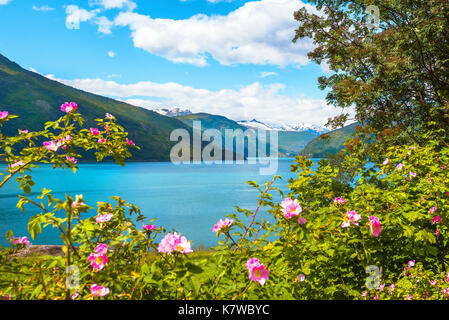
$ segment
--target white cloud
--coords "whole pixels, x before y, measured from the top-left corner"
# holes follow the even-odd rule
[[[90,20],[96,16],[96,12],[95,10],[91,11],[88,11],[84,9],[82,9],[75,5],[69,5],[67,6],[66,7],[66,27],[69,29],[79,29],[80,27],[80,23],[83,22]]]
[[[114,58],[116,54],[116,53],[112,51],[108,51],[107,53],[109,57]]]
[[[0,0],[0,5],[5,5],[12,1],[13,0]]]
[[[94,21],[98,26],[98,31],[105,34],[112,34],[111,29],[113,26],[113,22],[103,16],[99,17],[95,17]]]
[[[301,122],[310,122],[321,126],[325,124],[328,118],[339,114],[339,110],[327,104],[325,100],[311,98],[303,96],[293,97],[283,94],[285,85],[277,83],[266,85],[262,85],[257,82],[239,89],[224,89],[216,91],[195,88],[172,82],[166,83],[157,83],[148,81],[131,84],[120,84],[114,81],[106,81],[102,79],[86,79],[66,80],[58,79],[53,75],[47,75],[48,78],[59,81],[67,85],[86,91],[101,95],[112,97],[122,101],[149,109],[168,107],[169,108],[182,106],[189,109],[193,112],[205,112],[222,115],[235,120],[239,120],[256,118],[261,121],[277,120],[293,124]]]
[[[135,2],[128,0],[90,0],[89,3],[92,7],[94,5],[103,6],[105,10],[113,9],[117,8],[118,9],[126,8],[131,11],[135,9],[137,6]]]
[[[69,29],[79,29],[81,21],[82,22],[90,21],[99,26],[98,27],[98,32],[105,34],[112,34],[111,29],[114,25],[113,21],[104,16],[99,16],[100,13],[110,9],[119,8],[117,9],[127,8],[130,12],[136,8],[136,4],[132,1],[126,0],[90,0],[89,3],[92,6],[100,6],[103,8],[98,8],[90,11],[85,9],[80,8],[76,5],[72,5],[66,6],[66,27]],[[33,6],[33,9],[37,10],[37,7]]]
[[[55,10],[55,8],[47,6],[48,5],[44,5],[39,7],[35,5],[33,5],[32,8],[34,11],[50,11]]]
[[[224,65],[247,64],[274,65],[284,67],[288,65],[299,67],[310,63],[306,53],[313,49],[314,45],[311,39],[302,39],[293,44],[292,40],[298,24],[293,17],[293,12],[304,6],[307,10],[320,14],[314,6],[297,0],[264,0],[247,2],[241,7],[225,15],[212,15],[198,14],[186,19],[177,20],[153,18],[133,11],[136,7],[135,2],[128,0],[90,0],[89,5],[102,7],[89,11],[74,5],[67,6],[67,13],[66,24],[68,28],[78,29],[81,22],[90,20],[97,25],[99,32],[110,35],[112,26],[129,27],[133,41],[135,47],[143,49],[150,53],[163,57],[175,63],[186,63],[198,66],[208,66],[208,59],[212,58]],[[104,16],[99,18],[98,13],[115,8],[121,10],[112,22]]]
[[[260,77],[265,78],[271,76],[275,76],[279,74],[275,72],[261,72],[260,75]]]
[[[262,0],[247,2],[241,7],[227,15],[216,15],[208,16],[200,13],[184,20],[162,19],[154,19],[148,16],[132,12],[121,12],[114,20],[116,25],[129,27],[132,32],[134,46],[177,63],[187,63],[205,67],[209,55],[219,62],[224,65],[243,64],[251,63],[255,64],[284,66],[291,65],[300,66],[309,63],[307,54],[314,46],[310,39],[305,39],[292,43],[298,23],[293,19],[293,12],[304,6],[310,11],[317,12],[314,6],[295,0]]]
[[[104,16],[97,16],[103,10],[97,9],[89,11],[78,7],[77,5],[67,5],[66,8],[66,27],[69,29],[80,29],[80,23],[83,22],[90,21],[94,23],[98,26],[98,31],[105,34],[111,34],[111,29],[114,23]]]

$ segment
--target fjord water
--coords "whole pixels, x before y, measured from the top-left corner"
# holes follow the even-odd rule
[[[260,175],[259,168],[264,166],[257,164],[187,164],[176,165],[169,162],[147,163],[138,163],[128,163],[123,167],[110,163],[90,163],[80,164],[77,172],[73,173],[69,170],[54,169],[46,165],[33,169],[32,175],[36,184],[32,189],[31,198],[36,199],[44,187],[51,190],[54,197],[64,199],[66,193],[74,198],[76,194],[83,194],[85,202],[94,208],[97,201],[115,202],[107,197],[116,195],[129,202],[139,206],[144,216],[156,219],[153,224],[164,227],[169,231],[177,230],[191,240],[193,247],[202,246],[208,247],[217,245],[217,239],[211,228],[220,218],[224,219],[226,214],[237,213],[235,206],[255,211],[259,192],[245,182],[251,179],[261,184],[273,177]],[[12,230],[15,236],[29,236],[27,229],[27,222],[32,215],[39,213],[39,209],[30,204],[26,205],[27,213],[22,213],[16,206],[19,194],[23,194],[15,180],[10,180],[0,191],[0,245],[4,246],[9,245],[4,236],[7,230]],[[278,159],[278,174],[283,178],[274,184],[286,192],[289,178],[295,175],[289,171],[294,158]],[[32,244],[62,244],[57,230],[47,226],[36,239],[32,240]],[[273,192],[274,201],[282,200],[278,192]],[[91,209],[89,213],[90,217],[96,214],[96,209]],[[267,218],[266,213],[262,210],[260,214]],[[0,169],[6,169],[3,164]]]

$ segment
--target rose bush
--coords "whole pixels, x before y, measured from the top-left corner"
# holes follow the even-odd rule
[[[94,150],[98,161],[110,155],[121,165],[130,154],[127,148],[136,147],[112,115],[97,120],[98,128],[82,129],[83,120],[75,103],[67,103],[60,108],[66,114],[56,121],[47,123],[42,132],[21,132],[15,137],[1,137],[2,156],[9,165],[1,186],[14,175],[25,195],[21,195],[17,206],[25,211],[28,206],[36,206],[42,212],[30,218],[28,228],[32,240],[48,226],[60,229],[65,257],[47,257],[32,259],[17,257],[17,251],[29,245],[29,239],[6,234],[12,245],[0,251],[0,272],[16,275],[0,288],[2,296],[15,299],[427,299],[446,299],[449,295],[448,271],[449,147],[444,141],[430,140],[424,145],[393,146],[383,149],[368,138],[350,140],[341,162],[336,165],[329,159],[322,159],[315,165],[311,159],[297,157],[291,168],[297,177],[288,181],[289,192],[285,195],[277,185],[279,176],[261,186],[253,181],[248,183],[261,192],[255,211],[236,207],[237,212],[226,216],[205,232],[216,232],[219,244],[205,252],[197,252],[179,230],[169,232],[142,214],[139,208],[118,197],[112,197],[113,202],[97,202],[95,211],[81,195],[56,198],[45,188],[35,200],[28,196],[33,185],[32,177],[25,173],[40,163],[50,163],[55,167],[77,169],[78,149]],[[15,117],[1,112],[0,126]],[[279,203],[273,200],[273,193],[279,193],[283,200]],[[434,137],[439,133],[429,131],[426,135]]]

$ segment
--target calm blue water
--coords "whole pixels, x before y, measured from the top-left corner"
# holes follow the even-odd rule
[[[113,201],[107,197],[116,195],[140,207],[146,217],[158,219],[153,223],[158,226],[162,225],[168,230],[176,230],[192,241],[193,246],[203,245],[207,247],[217,245],[217,239],[211,229],[216,222],[227,214],[236,212],[234,205],[253,210],[257,207],[258,192],[245,182],[252,179],[261,184],[271,179],[270,176],[259,175],[259,164],[189,164],[177,165],[167,162],[159,163],[128,163],[123,167],[113,164],[80,164],[78,172],[74,173],[68,170],[52,169],[48,166],[34,169],[32,175],[36,184],[33,188],[32,198],[36,198],[42,188],[51,189],[54,196],[63,199],[65,193],[75,198],[75,194],[83,194],[86,203],[95,208],[96,201]],[[40,212],[31,205],[27,205],[27,213],[22,213],[16,206],[20,190],[16,181],[12,179],[0,191],[0,245],[9,245],[4,236],[7,230],[13,230],[15,236],[29,236],[26,225],[32,215]],[[277,174],[281,175],[283,179],[277,181],[276,186],[287,191],[288,179],[294,175],[289,171],[294,158],[279,159]],[[57,229],[44,228],[42,234],[32,241],[33,244],[62,244]],[[275,201],[281,200],[278,192],[273,193]],[[91,215],[95,215],[97,211],[91,210]],[[4,171],[4,164],[0,169]]]

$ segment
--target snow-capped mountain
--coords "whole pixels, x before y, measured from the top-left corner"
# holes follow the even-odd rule
[[[275,130],[270,126],[269,126],[262,122],[258,121],[255,119],[254,119],[250,121],[243,120],[241,121],[237,121],[238,124],[248,128],[254,129],[265,130]]]
[[[301,123],[293,125],[284,123],[280,121],[264,121],[264,122],[255,119],[248,121],[245,120],[239,121],[238,120],[238,124],[248,128],[264,130],[288,131],[302,132],[304,131],[315,132],[321,134],[329,131],[329,130],[313,124],[307,123]]]
[[[330,130],[319,126],[308,123],[299,123],[299,124],[292,126],[293,131],[315,131],[321,133],[319,134],[329,132]]]
[[[177,108],[170,109],[164,108],[160,108],[162,109],[155,109],[151,110],[165,116],[172,117],[183,115],[193,114],[192,113],[191,111],[187,109]]]

